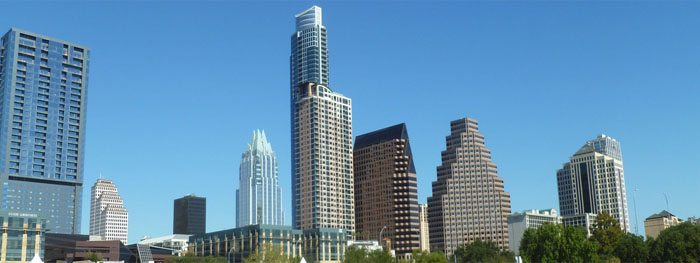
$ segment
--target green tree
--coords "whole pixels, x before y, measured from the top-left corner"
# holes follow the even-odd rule
[[[415,263],[447,263],[447,259],[443,252],[441,251],[434,252],[420,251],[417,250],[412,253],[412,257],[415,261]]]
[[[610,259],[614,256],[614,252],[617,248],[623,234],[624,233],[621,228],[618,220],[613,217],[605,211],[597,215],[593,225],[590,230],[592,235],[591,240],[595,241],[598,245],[598,255],[605,260]]]
[[[294,259],[289,259],[287,256],[283,255],[281,248],[278,246],[274,246],[270,244],[265,244],[260,246],[256,253],[250,255],[246,258],[244,260],[245,263],[288,263],[293,262]]]
[[[700,225],[696,225],[686,222],[669,228],[662,231],[656,239],[649,239],[649,262],[700,262]]]
[[[621,237],[613,254],[622,262],[647,262],[649,254],[649,250],[647,245],[641,237],[630,233],[624,233]]]
[[[471,243],[461,246],[456,249],[455,254],[458,262],[467,263],[477,263],[481,262],[494,263],[507,263],[514,262],[514,255],[509,252],[499,250],[496,243],[492,241],[483,241],[478,239]]]
[[[367,257],[367,250],[363,247],[358,247],[353,245],[348,247],[345,252],[343,263],[364,263]]]
[[[595,242],[591,241],[586,238],[587,233],[585,228],[579,227],[566,226],[561,224],[544,224],[536,229],[527,229],[524,234],[520,246],[520,254],[525,262],[596,262],[598,258],[596,254],[597,247]]]
[[[363,247],[351,246],[346,249],[345,256],[343,263],[391,263],[393,260],[392,256],[386,251],[380,250],[375,250],[369,251]]]
[[[90,256],[88,257],[90,261],[95,262],[101,261],[102,259],[101,255],[96,253],[92,253],[88,255]]]

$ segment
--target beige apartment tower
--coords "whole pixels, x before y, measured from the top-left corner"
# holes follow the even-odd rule
[[[644,223],[645,233],[648,238],[657,238],[660,233],[664,230],[671,227],[679,224],[684,221],[674,215],[665,210],[664,210],[657,214],[654,214],[645,219]]]
[[[446,150],[441,152],[442,164],[437,167],[437,180],[432,183],[433,190],[432,195],[428,200],[428,211],[430,235],[430,244],[434,249],[443,251],[448,255],[452,255],[458,246],[472,242],[477,239],[495,242],[500,249],[509,249],[507,217],[511,213],[510,194],[505,192],[503,179],[498,176],[496,164],[491,161],[491,151],[485,147],[484,136],[478,132],[478,121],[468,118],[464,118],[450,122],[451,134],[446,137]]]
[[[403,123],[361,135],[356,138],[354,150],[354,166],[355,208],[357,239],[373,239],[380,240],[383,244],[390,243],[398,258],[408,258],[414,250],[420,249],[420,213],[418,200],[416,172],[413,161],[406,125]]]
[[[355,219],[353,173],[352,128],[351,103],[350,99],[332,91],[328,87],[314,83],[300,84],[297,88],[293,126],[293,183],[294,227],[303,230],[322,228],[338,228],[347,230],[349,234],[353,233],[355,228]]]

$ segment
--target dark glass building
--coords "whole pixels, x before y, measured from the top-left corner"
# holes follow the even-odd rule
[[[175,200],[174,205],[173,234],[186,234],[190,235],[197,234],[202,234],[206,232],[206,198],[193,195],[188,195],[186,196]]]
[[[356,238],[380,240],[385,244],[389,243],[399,257],[406,258],[415,250],[420,249],[420,208],[418,203],[417,184],[417,177],[410,146],[406,125],[403,123],[358,136],[355,141],[354,152],[354,171]]]

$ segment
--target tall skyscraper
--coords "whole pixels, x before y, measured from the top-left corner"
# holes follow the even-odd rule
[[[128,212],[125,208],[122,199],[118,193],[118,189],[111,180],[103,179],[99,179],[91,188],[90,230],[90,235],[99,236],[106,240],[120,240],[122,243],[127,244],[128,234]]]
[[[202,234],[206,233],[206,198],[202,197],[198,197],[193,194],[190,194],[178,199],[174,200],[173,234],[185,234],[189,235]]]
[[[284,214],[282,209],[281,190],[278,183],[278,169],[276,156],[267,140],[264,132],[254,131],[252,139],[242,156],[239,173],[239,188],[236,192],[236,223],[237,227],[241,227],[249,225],[259,224],[284,225]]]
[[[416,173],[406,126],[403,123],[358,136],[355,142],[353,163],[354,167],[355,209],[356,231],[361,238],[370,239],[379,239],[380,231],[386,227],[381,238],[388,238],[397,255],[402,258],[407,258],[413,251],[420,248],[420,223]]]
[[[90,52],[87,47],[14,28],[12,28],[1,38],[0,59],[0,151],[0,180],[3,184],[1,199],[1,208],[8,211],[38,213],[45,216],[49,232],[75,234],[80,233],[86,110],[87,104],[88,68]]]
[[[490,240],[494,242],[502,249],[508,249],[507,216],[511,214],[510,205],[510,194],[504,191],[504,180],[498,176],[496,164],[491,161],[491,151],[485,147],[484,136],[478,132],[478,121],[468,118],[458,119],[450,123],[451,135],[446,137],[446,150],[442,152],[442,165],[437,167],[437,181],[432,182],[433,194],[428,200],[430,239],[430,245],[436,249],[443,251],[448,255],[452,255],[458,246],[478,240]]]
[[[352,124],[351,99],[334,92],[328,87],[328,59],[326,29],[322,24],[321,9],[316,5],[296,16],[296,32],[292,35],[290,63],[291,97],[292,178],[293,226],[303,230],[321,228],[339,228],[347,230],[351,236],[354,231],[354,205],[352,143]]]
[[[428,218],[428,209],[427,204],[419,204],[420,210],[420,250],[423,251],[430,251],[429,229]]]
[[[626,196],[624,173],[620,144],[616,140],[601,134],[594,140],[588,142],[571,157],[569,162],[565,163],[562,169],[557,170],[557,178],[561,215],[565,217],[583,215],[588,213],[597,214],[605,211],[620,222],[621,229],[630,232],[629,217]]]

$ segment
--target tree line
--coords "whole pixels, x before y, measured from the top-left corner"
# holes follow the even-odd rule
[[[603,212],[597,216],[591,229],[591,236],[587,237],[588,231],[583,227],[578,227],[546,223],[536,229],[532,228],[526,230],[521,240],[519,251],[524,262],[532,263],[587,262],[605,263],[626,262],[683,262],[696,263],[700,262],[700,226],[686,222],[663,230],[658,237],[645,240],[640,236],[624,232],[621,228],[618,221],[607,213]],[[348,247],[345,253],[343,263],[446,263],[450,262],[469,263],[515,263],[515,257],[512,252],[499,250],[495,242],[477,240],[459,247],[449,259],[443,252],[414,251],[410,259],[395,259],[385,250],[374,250],[353,246]],[[287,258],[278,247],[266,245],[243,261],[247,263],[298,263],[300,258]],[[187,256],[167,258],[166,263],[220,263],[227,262],[226,258],[200,258]],[[315,260],[306,258],[311,263]]]
[[[524,262],[599,262],[603,263],[624,262],[700,262],[700,225],[696,225],[686,222],[669,228],[662,231],[657,238],[649,238],[645,241],[641,236],[624,232],[621,228],[619,222],[607,213],[603,212],[597,216],[591,229],[591,238],[586,238],[587,232],[585,228],[568,226],[557,224],[545,224],[536,229],[527,229],[521,241],[519,250]]]

